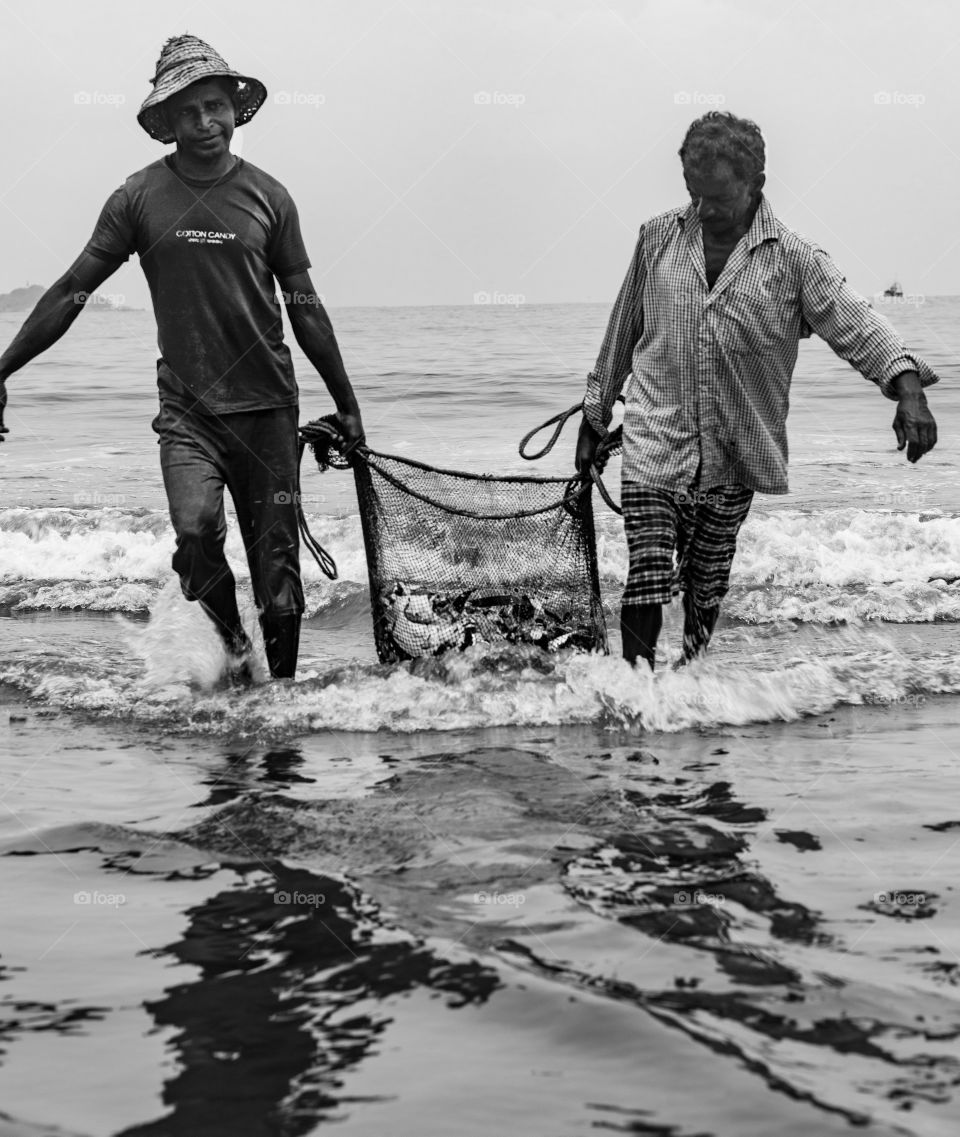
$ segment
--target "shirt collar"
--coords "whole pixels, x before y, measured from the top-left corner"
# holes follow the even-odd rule
[[[765,196],[761,193],[760,202],[746,237],[747,247],[751,250],[767,240],[779,240],[778,224],[772,209]],[[700,224],[695,207],[692,202],[677,217],[678,226],[686,232],[688,226],[692,230]]]

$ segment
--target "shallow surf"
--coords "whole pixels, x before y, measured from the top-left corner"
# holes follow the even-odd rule
[[[53,713],[6,690],[0,722],[6,754],[2,821],[4,910],[18,915],[5,929],[0,1098],[9,1117],[46,1121],[74,1134],[312,1131],[335,1120],[344,1132],[573,1133],[591,1130],[728,1134],[817,1133],[947,1134],[955,1128],[958,1056],[956,834],[960,821],[942,787],[952,781],[960,735],[950,698],[840,710],[800,721],[654,735],[595,725],[393,734],[320,730],[275,745],[237,738],[158,735],[152,725]]]
[[[306,473],[302,490],[312,530],[336,557],[341,579],[331,584],[305,561],[308,610],[298,682],[225,686],[222,651],[206,620],[179,596],[150,420],[154,412],[152,325],[144,312],[88,320],[22,376],[12,402],[0,523],[0,884],[0,1135],[16,1137],[313,1133],[330,1124],[349,1134],[632,1133],[676,1137],[805,1137],[848,1132],[953,1137],[960,1115],[956,870],[960,580],[960,472],[948,440],[960,418],[956,360],[957,301],[938,298],[895,322],[946,379],[932,395],[944,442],[917,467],[906,467],[888,431],[893,408],[817,343],[804,344],[791,397],[792,495],[758,500],[743,531],[724,616],[708,660],[678,672],[678,611],[668,613],[658,676],[633,673],[617,659],[616,609],[627,561],[618,519],[598,508],[599,563],[613,654],[607,658],[478,644],[461,655],[385,668],[374,657],[362,543],[350,478]],[[573,440],[532,469],[515,456],[519,435],[579,397],[608,313],[607,305],[525,306],[509,313],[479,308],[335,312],[373,446],[459,469],[566,474]],[[242,554],[231,522],[228,547],[251,630],[257,632]],[[305,379],[304,419],[323,412]]]

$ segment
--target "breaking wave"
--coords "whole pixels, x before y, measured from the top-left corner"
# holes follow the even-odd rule
[[[815,512],[785,509],[753,513],[742,531],[725,610],[727,616],[751,624],[785,621],[831,623],[873,620],[916,623],[960,620],[960,517],[847,508]],[[166,513],[154,510],[45,508],[0,510],[0,606],[8,610],[79,610],[146,613],[170,579],[173,538]],[[309,615],[316,615],[366,587],[367,573],[359,517],[310,516],[311,531],[336,559],[341,580],[329,583],[306,553],[302,559]],[[620,520],[606,512],[598,516],[598,563],[604,587],[613,603],[626,575],[627,559]],[[241,540],[231,523],[226,551],[239,581],[248,579]]]
[[[232,688],[224,682],[224,652],[211,624],[197,606],[186,603],[173,580],[159,595],[147,624],[115,618],[121,634],[108,622],[109,636],[84,642],[23,642],[4,654],[0,679],[47,705],[103,717],[157,724],[165,729],[248,735],[325,731],[444,731],[505,726],[591,723],[640,731],[670,731],[797,719],[842,705],[918,703],[933,694],[960,692],[960,660],[953,651],[930,651],[931,643],[881,630],[810,628],[790,636],[746,629],[722,632],[712,657],[679,671],[671,670],[669,657],[655,676],[611,656],[568,653],[548,654],[533,646],[478,644],[462,652],[395,665],[320,657],[305,650],[297,682],[264,682],[267,672],[258,641],[252,688]],[[243,613],[256,642],[255,614],[248,596]],[[343,609],[350,613],[359,602],[346,600]]]

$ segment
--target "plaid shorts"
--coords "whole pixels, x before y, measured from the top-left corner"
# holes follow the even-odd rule
[[[738,531],[748,515],[754,492],[738,485],[713,487],[709,490],[672,491],[648,488],[636,483],[625,482],[622,487],[622,505],[629,556],[629,573],[622,601],[623,606],[669,603],[681,590],[691,594],[699,607],[709,608],[718,605],[727,591]]]

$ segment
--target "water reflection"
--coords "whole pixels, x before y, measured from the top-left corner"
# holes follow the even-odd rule
[[[318,1121],[342,1116],[340,1074],[363,1060],[380,1042],[392,1020],[381,1001],[400,992],[423,988],[448,994],[450,1007],[483,1002],[500,983],[495,972],[477,963],[452,963],[438,958],[409,936],[386,933],[374,920],[374,909],[356,890],[334,879],[274,862],[234,865],[242,886],[224,890],[188,911],[189,925],[183,938],[155,953],[199,969],[197,980],[171,988],[162,999],[145,1005],[159,1027],[176,1030],[171,1043],[179,1069],[164,1085],[163,1100],[170,1112],[161,1119],[124,1130],[123,1137],[248,1137],[305,1134],[314,1130]]]
[[[294,747],[283,747],[268,750],[262,753],[256,747],[244,752],[230,751],[222,755],[223,766],[201,780],[201,784],[210,787],[207,798],[196,803],[196,808],[220,807],[236,801],[258,783],[273,788],[288,789],[297,784],[316,784],[316,778],[306,776],[297,770],[307,762],[302,750]]]

